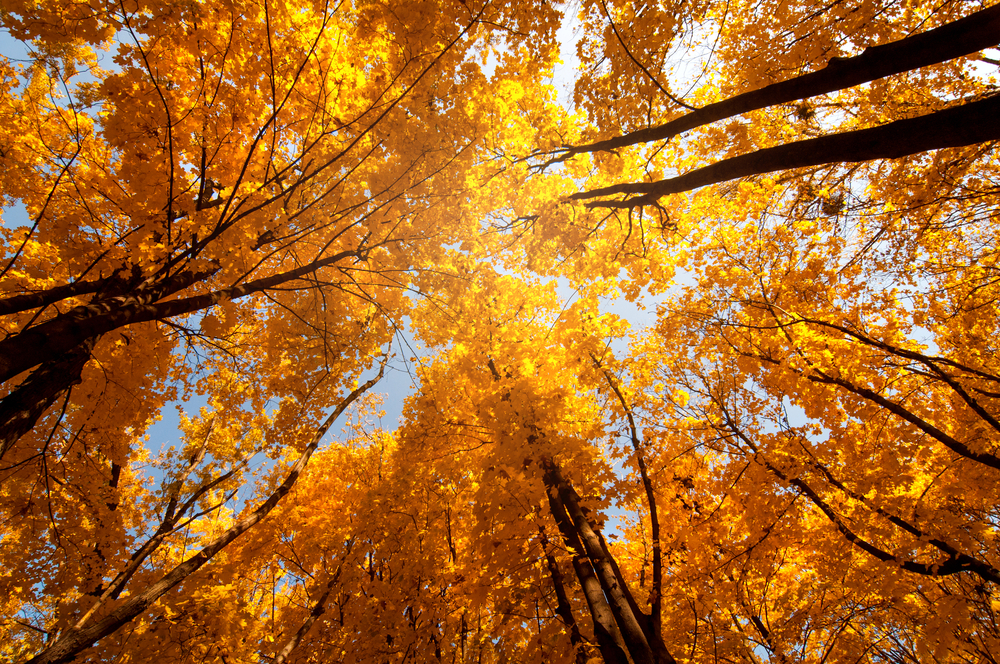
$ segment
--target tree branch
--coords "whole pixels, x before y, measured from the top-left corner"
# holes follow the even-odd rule
[[[592,208],[626,209],[655,204],[661,197],[731,180],[778,171],[835,163],[851,163],[883,159],[894,159],[926,151],[971,145],[1000,139],[1000,94],[985,99],[964,104],[919,117],[893,122],[882,126],[830,135],[764,149],[724,160],[673,178],[649,183],[625,183],[571,194],[569,200],[585,200],[619,194],[629,195],[625,200],[588,202],[586,206]]]
[[[720,120],[763,108],[853,87],[873,80],[939,63],[996,46],[1000,39],[1000,6],[995,5],[941,27],[891,43],[869,48],[859,55],[851,58],[832,58],[824,69],[748,92],[708,105],[662,125],[644,129],[610,139],[567,149],[553,161],[562,161],[576,154],[612,150],[640,143],[669,139],[686,131]]]
[[[234,540],[266,517],[295,484],[329,428],[354,401],[377,383],[384,376],[385,364],[383,360],[378,375],[353,390],[318,428],[282,483],[265,501],[205,546],[198,552],[142,591],[133,594],[106,616],[92,625],[68,629],[51,645],[29,660],[26,664],[61,664],[68,663],[84,650],[92,646],[102,638],[111,634],[145,611],[162,596],[197,571]]]

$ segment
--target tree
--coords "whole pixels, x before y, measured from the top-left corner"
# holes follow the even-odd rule
[[[456,3],[410,5],[402,12],[388,4],[167,3],[156,7],[68,2],[11,4],[3,13],[4,27],[33,49],[26,66],[4,61],[4,202],[24,205],[32,224],[4,232],[0,418],[4,513],[13,518],[4,536],[4,579],[11,628],[8,656],[63,662],[115,627],[147,589],[162,596],[220,550],[175,561],[174,573],[158,559],[191,529],[245,503],[238,495],[260,463],[306,461],[331,421],[327,412],[351,402],[362,373],[380,361],[407,306],[403,295],[415,272],[433,265],[442,246],[468,234],[481,202],[469,187],[486,149],[524,119],[510,117],[507,104],[543,75],[551,59],[552,33],[546,11]],[[152,458],[143,436],[167,401],[205,393],[210,408],[190,425],[183,447]],[[94,48],[116,48],[114,69],[99,69]],[[261,487],[263,497],[288,493],[279,472]],[[478,62],[496,50],[500,70],[490,79]],[[509,62],[528,54],[538,69],[519,68],[514,80]],[[531,101],[543,111],[546,98]]]
[[[813,7],[785,5],[773,13],[704,4],[670,8],[616,8],[589,4],[595,37],[581,52],[595,63],[579,84],[577,96],[598,118],[590,138],[546,153],[590,178],[566,199],[587,201],[591,211],[562,208],[529,223],[570,228],[565,243],[528,240],[537,253],[562,252],[542,264],[584,284],[598,275],[597,291],[636,298],[644,288],[663,294],[658,325],[623,356],[600,360],[618,371],[627,419],[644,422],[653,477],[662,495],[678,495],[687,526],[671,542],[671,529],[663,533],[668,622],[678,630],[663,640],[686,644],[690,659],[738,657],[917,660],[933,656],[988,661],[997,639],[992,624],[997,553],[989,537],[995,503],[996,370],[989,332],[995,325],[992,267],[996,256],[984,238],[995,236],[995,166],[994,133],[975,138],[964,148],[870,164],[867,159],[905,157],[920,136],[900,134],[869,154],[858,139],[933,119],[939,109],[957,99],[991,99],[996,83],[961,59],[811,101],[776,93],[804,88],[864,60],[836,44],[873,45],[868,52],[897,48],[870,36],[888,27],[878,12],[930,27],[954,16],[888,4],[810,13]],[[729,51],[709,72],[722,74],[689,97],[669,92],[663,59],[671,40],[649,38],[650,31],[686,25],[719,31],[711,57]],[[668,143],[642,144],[755,106],[761,110]],[[817,167],[676,195],[667,194],[804,165]],[[777,36],[795,48],[731,49]],[[731,86],[776,78],[787,82],[747,92]],[[750,16],[761,23],[736,29],[711,23]],[[838,56],[828,68],[796,77],[803,62],[811,67]],[[942,115],[941,130],[971,129]],[[632,536],[648,540],[651,518]],[[995,26],[983,42],[973,50],[997,43]],[[676,266],[689,284],[670,284]],[[760,75],[761,65],[792,73]],[[745,54],[771,53],[767,64]],[[825,53],[822,58],[799,59],[802,52]],[[995,110],[982,117],[991,132]],[[589,48],[603,48],[604,66]],[[788,106],[764,108],[771,100]]]
[[[683,554],[668,557],[664,577],[693,584],[675,602],[690,602],[690,615],[672,614],[692,657],[719,658],[719,648],[753,660],[763,649],[770,658],[990,660],[997,636],[992,624],[998,558],[989,533],[996,499],[996,356],[988,339],[995,323],[992,269],[996,253],[983,239],[995,235],[995,148],[990,142],[884,163],[864,163],[865,157],[905,157],[908,137],[897,135],[893,153],[864,154],[856,138],[913,121],[891,121],[900,113],[913,118],[957,99],[992,98],[995,81],[972,73],[961,60],[817,100],[773,99],[795,106],[768,109],[684,141],[634,150],[637,140],[667,138],[671,127],[687,128],[716,109],[741,110],[740,104],[832,74],[865,55],[835,62],[824,70],[712,103],[674,120],[565,149],[557,157],[594,153],[591,180],[575,199],[636,193],[636,197],[592,202],[600,216],[577,212],[573,223],[588,229],[587,249],[615,259],[632,277],[620,290],[634,298],[641,285],[660,293],[669,285],[649,267],[669,256],[690,280],[661,302],[658,325],[625,356],[610,361],[628,380],[626,393],[657,454],[648,465],[664,474],[689,457],[698,498],[681,498],[692,511],[692,532],[729,533],[692,547],[692,535],[681,536]],[[797,23],[789,19],[807,7],[781,8],[788,30],[769,32],[769,23],[720,32],[718,46],[775,34],[807,51],[844,35],[856,46],[880,21],[860,27],[852,18],[827,35],[811,33],[813,20],[830,20],[818,12]],[[614,62],[642,77],[655,70],[643,55],[644,43],[614,38],[625,29],[644,30],[639,19],[610,25],[606,49],[636,47]],[[670,197],[661,196],[735,177],[764,174],[791,166],[821,166]],[[735,58],[720,66],[746,66],[717,87],[756,77],[755,62]],[[604,186],[608,178],[637,180],[641,172],[647,183]],[[829,160],[819,148],[839,142],[844,150]],[[915,11],[913,17],[933,24],[948,17]],[[651,109],[677,102],[652,92]],[[697,642],[706,629],[730,638]],[[796,588],[777,582],[793,567]],[[707,594],[714,600],[700,606],[691,598]],[[969,127],[945,122],[948,131]],[[701,159],[717,163],[698,170]],[[855,132],[835,134],[845,124]]]
[[[176,4],[156,8],[65,4],[19,5],[3,15],[9,31],[35,44],[34,61],[21,72],[6,63],[4,195],[24,202],[34,227],[5,229],[3,454],[4,568],[24,573],[3,577],[6,656],[37,661],[161,657],[175,661],[816,661],[993,661],[1000,554],[995,543],[997,494],[996,235],[995,81],[971,63],[997,40],[997,7],[893,3],[679,3],[639,6],[602,0],[582,3],[581,69],[573,114],[561,111],[544,82],[555,55],[556,8],[459,3],[406,6]],[[420,386],[396,431],[381,431],[364,393],[405,315],[422,347],[410,352]],[[184,444],[157,457],[141,437],[167,401],[197,392],[208,396],[208,407],[183,422]],[[632,332],[605,304],[655,296],[656,325]],[[124,43],[112,72],[97,71],[91,48],[115,36]],[[352,402],[346,441],[324,444],[323,435]],[[695,58],[695,69],[671,71],[678,49]],[[548,277],[577,289],[569,302]],[[74,82],[85,66],[100,84]]]

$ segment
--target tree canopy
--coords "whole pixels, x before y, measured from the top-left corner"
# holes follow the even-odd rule
[[[999,5],[987,2],[587,1],[566,4],[479,0],[392,2],[11,0],[0,11],[3,28],[28,54],[0,56],[0,331],[0,651],[5,661],[289,662],[844,663],[996,662],[1000,646],[1000,193]],[[385,421],[377,391],[388,382],[414,384],[398,423]],[[577,48],[571,101],[553,75],[571,34]],[[179,405],[179,442],[167,446],[155,422]]]

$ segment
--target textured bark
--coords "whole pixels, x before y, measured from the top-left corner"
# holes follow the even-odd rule
[[[601,547],[612,569],[619,584],[625,591],[625,597],[633,613],[642,625],[654,655],[654,659],[660,664],[676,664],[676,661],[666,648],[661,636],[658,624],[654,625],[651,616],[642,612],[628,588],[616,560],[609,550],[602,534],[597,532]]]
[[[80,653],[143,613],[161,597],[196,572],[233,541],[267,516],[284,496],[289,492],[305,468],[326,432],[346,408],[381,379],[384,373],[384,364],[378,375],[351,392],[317,430],[301,455],[297,460],[282,483],[266,500],[193,556],[178,565],[157,581],[131,595],[105,616],[89,625],[74,627],[65,631],[49,646],[29,660],[25,664],[60,664],[70,662]]]
[[[574,553],[572,560],[575,572],[580,583],[593,621],[595,636],[605,664],[630,664],[625,651],[626,645],[616,624],[615,617],[583,546],[580,541],[577,531],[563,504],[556,487],[551,485],[547,487],[550,509],[567,545]]]
[[[9,394],[0,401],[0,459],[6,454],[17,440],[31,430],[47,409],[70,388],[80,382],[83,368],[89,359],[97,339],[93,337],[86,340],[67,353],[43,364]]]
[[[845,59],[833,58],[824,69],[776,83],[711,104],[661,125],[644,129],[610,139],[568,149],[557,159],[562,160],[575,154],[611,150],[640,143],[668,139],[694,128],[751,111],[844,89],[884,77],[936,64],[996,46],[1000,41],[1000,5],[996,5],[944,26],[894,42],[869,48],[857,56]]]
[[[964,104],[920,117],[893,122],[882,126],[836,134],[760,150],[721,161],[677,177],[650,183],[626,183],[572,194],[570,199],[583,200],[619,194],[630,195],[625,200],[588,202],[587,207],[625,209],[655,204],[660,197],[730,180],[784,170],[835,163],[853,163],[881,159],[893,159],[931,150],[965,146],[1000,139],[1000,94],[982,100]]]
[[[571,643],[576,647],[576,661],[581,664],[586,661],[586,654],[581,646],[583,641],[579,628],[573,615],[572,610],[566,591],[562,573],[555,557],[550,550],[550,545],[544,527],[539,528],[540,539],[545,555],[547,565],[556,597],[556,613],[569,630]]]
[[[558,496],[571,519],[581,542],[592,564],[632,659],[635,664],[653,664],[658,662],[650,643],[640,617],[635,614],[632,608],[635,604],[634,599],[630,602],[627,596],[629,589],[620,582],[601,544],[600,539],[581,508],[577,495],[562,476],[559,470],[551,460],[547,460],[545,467],[547,484],[558,492]]]

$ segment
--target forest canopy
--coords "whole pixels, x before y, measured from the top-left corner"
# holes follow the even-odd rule
[[[664,0],[645,2],[178,0],[8,0],[0,12],[9,50],[0,59],[0,657],[9,662],[450,663],[547,662],[625,664],[996,662],[1000,647],[1000,87],[1000,5],[982,2]],[[385,384],[412,386],[397,423],[382,416]],[[166,442],[156,422],[180,406],[178,440]],[[570,96],[559,61],[575,45]]]

